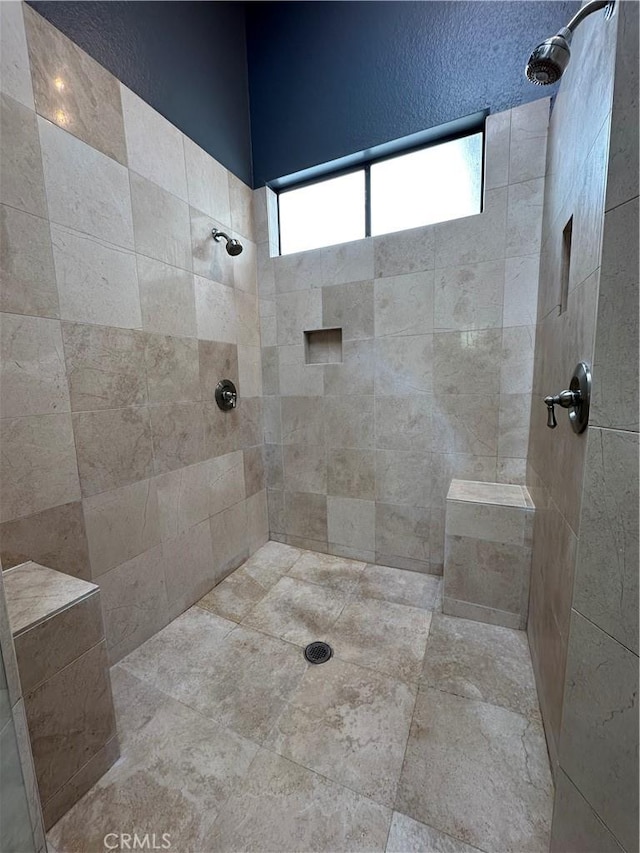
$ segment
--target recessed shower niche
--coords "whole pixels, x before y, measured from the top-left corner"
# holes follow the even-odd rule
[[[305,364],[342,363],[342,328],[330,328],[328,329],[309,330],[304,332],[305,346]]]

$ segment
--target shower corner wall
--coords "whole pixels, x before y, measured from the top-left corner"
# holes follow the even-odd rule
[[[2,18],[2,179],[0,183],[2,238],[0,425],[3,443],[0,504],[0,543],[4,568],[30,560],[99,584],[111,662],[128,653],[190,606],[269,538],[263,473],[260,340],[251,190],[26,4],[0,3]],[[214,401],[215,384],[222,378],[232,378],[241,392],[239,409],[222,413]],[[243,242],[244,252],[233,259],[210,237],[215,226]]]
[[[285,256],[278,256],[274,192],[264,188],[254,191],[262,342],[265,461],[271,537],[297,546],[415,571],[442,574],[445,498],[452,478],[524,484],[528,445],[549,101],[548,97],[487,118],[484,210],[475,216]],[[304,332],[327,328],[342,329],[342,363],[305,364]]]
[[[636,394],[638,355],[638,4],[619,2],[611,22],[596,14],[584,22],[574,37],[571,63],[563,78],[552,113],[549,132],[531,424],[527,484],[536,504],[528,633],[547,738],[557,788],[551,850],[638,850],[637,704],[638,654],[638,411]],[[574,435],[563,411],[556,431],[548,431],[542,397],[567,387],[575,364],[582,359],[592,364],[594,380],[590,426],[584,435]],[[572,216],[572,240],[566,299],[562,293],[563,230]]]

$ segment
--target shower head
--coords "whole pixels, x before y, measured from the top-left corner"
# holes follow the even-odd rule
[[[557,82],[564,72],[569,62],[571,54],[570,47],[573,34],[577,26],[590,14],[606,7],[605,19],[612,16],[615,0],[592,0],[579,10],[566,26],[561,29],[556,35],[546,40],[537,46],[530,56],[525,69],[526,76],[533,83],[539,85],[549,85]]]
[[[558,81],[569,63],[570,57],[570,47],[572,32],[564,27],[557,35],[542,42],[532,53],[526,65],[526,76],[533,83],[539,85],[549,85]]]
[[[215,241],[218,242],[223,238],[226,242],[226,251],[231,256],[238,256],[243,250],[243,246],[237,239],[231,238],[223,232],[217,229],[212,229],[212,235]]]

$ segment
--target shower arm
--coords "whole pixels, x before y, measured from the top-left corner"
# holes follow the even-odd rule
[[[579,9],[577,13],[573,16],[566,26],[560,31],[567,39],[566,30],[569,34],[568,42],[579,24],[587,17],[594,12],[598,11],[606,7],[613,8],[614,4],[613,0],[593,0]]]

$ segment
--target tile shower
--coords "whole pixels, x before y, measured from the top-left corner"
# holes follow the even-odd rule
[[[633,726],[637,657],[637,525],[630,472],[637,471],[637,411],[624,406],[628,353],[636,352],[637,259],[626,253],[637,230],[637,186],[630,192],[628,151],[637,121],[637,71],[628,66],[638,10],[626,2],[608,30],[595,17],[585,23],[552,112],[547,98],[487,117],[483,211],[481,215],[294,255],[277,256],[271,190],[251,190],[29,7],[2,2],[2,102],[1,215],[0,556],[5,570],[29,560],[99,585],[122,757],[53,830],[50,850],[99,850],[118,813],[152,821],[160,803],[189,849],[303,849],[544,850],[568,851],[581,832],[608,849],[634,850]],[[535,683],[525,633],[442,615],[446,496],[452,479],[528,486],[536,504],[528,629]],[[594,415],[588,437],[546,430],[542,396],[561,390],[580,357],[595,363]],[[307,667],[299,647],[318,637],[330,640],[336,656],[326,667]],[[44,846],[33,768],[23,760],[35,848]],[[573,215],[573,243],[566,299],[559,282],[562,230]],[[241,393],[238,409],[222,414],[213,397],[221,378],[232,379]],[[611,551],[618,554],[619,595],[606,595],[596,576]],[[592,709],[584,687],[605,658],[616,665]],[[209,235],[217,227],[243,242],[244,252],[233,259]],[[597,739],[592,759],[580,758],[593,732],[611,713],[617,722]],[[308,798],[321,804],[302,829],[290,816],[308,808]],[[13,690],[14,719],[2,726],[19,729],[23,699]],[[557,792],[552,831],[548,748]],[[476,773],[499,794],[486,798]]]
[[[445,499],[451,478],[524,483],[529,427],[549,100],[543,99],[487,119],[485,201],[482,215],[294,255],[270,257],[268,219],[273,200],[271,190],[256,190],[256,230],[261,320],[266,477],[271,538],[316,550],[422,572],[442,574]],[[334,327],[342,329],[341,364],[305,364],[303,332]]]

